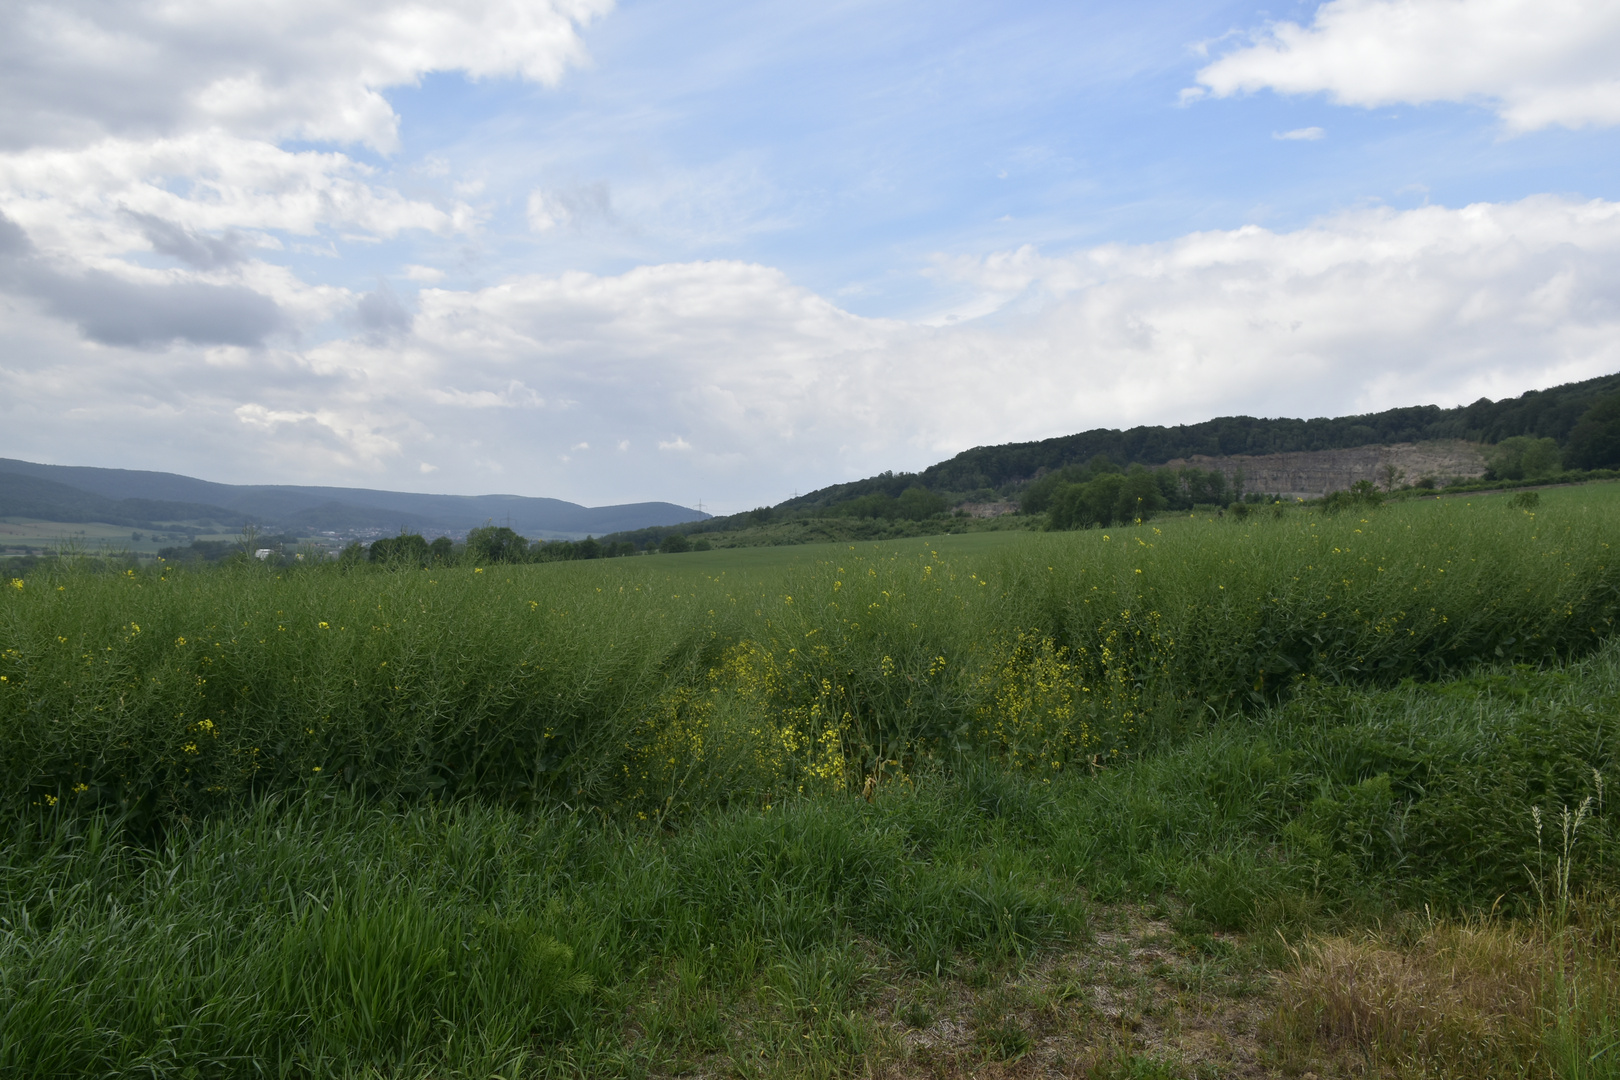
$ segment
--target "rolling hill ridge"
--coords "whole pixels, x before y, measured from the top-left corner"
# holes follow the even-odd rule
[[[568,538],[705,520],[710,515],[663,501],[589,507],[557,499],[508,495],[456,496],[317,486],[224,484],[163,472],[43,464],[0,458],[0,515],[70,522],[96,521],[147,528],[158,522],[203,521],[234,529],[249,523],[305,532],[411,531],[426,534],[458,534],[492,520],[530,536]]]

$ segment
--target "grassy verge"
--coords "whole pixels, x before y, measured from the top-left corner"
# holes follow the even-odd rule
[[[33,1075],[126,1072],[305,1075],[780,1074],[971,1071],[993,1061],[1065,1061],[1099,1075],[1183,1075],[1244,1059],[1258,1068],[1333,1061],[1347,1047],[1444,1064],[1445,1045],[1410,1047],[1340,1017],[1432,1006],[1434,974],[1463,940],[1445,919],[1518,912],[1478,961],[1518,973],[1460,1000],[1490,1020],[1528,986],[1562,1011],[1523,1009],[1491,1050],[1504,1075],[1530,1075],[1563,1045],[1588,1058],[1607,1044],[1615,936],[1608,908],[1576,901],[1562,910],[1580,946],[1535,929],[1546,899],[1598,896],[1613,883],[1611,815],[1595,801],[1567,851],[1556,833],[1562,807],[1577,808],[1614,765],[1620,649],[1569,666],[1497,669],[1432,686],[1319,691],[1116,766],[1042,783],[993,763],[879,786],[871,797],[792,797],[767,809],[709,810],[673,830],[590,811],[518,810],[482,804],[386,806],[319,791],[178,825],[157,845],[134,843],[100,817],[41,810],[14,819],[0,872],[0,1070]],[[1262,1026],[1274,999],[1294,1003],[1287,1031]],[[1298,969],[1287,995],[1265,971]],[[1228,1041],[1227,1060],[1187,1033]],[[1356,928],[1381,925],[1387,935],[1369,944]],[[1550,824],[1539,849],[1532,807]],[[1566,971],[1548,955],[1590,958]]]

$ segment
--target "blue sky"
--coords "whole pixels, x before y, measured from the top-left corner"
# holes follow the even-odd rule
[[[722,257],[762,261],[862,315],[926,316],[945,298],[919,271],[937,253],[1162,241],[1193,231],[1255,224],[1291,229],[1334,210],[1374,203],[1400,207],[1512,200],[1543,191],[1613,197],[1617,133],[1551,129],[1507,139],[1490,108],[1460,103],[1366,109],[1335,107],[1321,95],[1252,94],[1240,99],[1179,104],[1178,96],[1234,33],[1265,24],[1265,11],[1248,4],[987,4],[860,3],[805,10],[794,3],[641,3],[622,4],[587,36],[594,62],[556,89],[443,74],[391,93],[413,165],[453,161],[456,176],[484,181],[494,203],[484,263],[467,276],[576,269],[615,274],[640,263]],[[584,202],[579,222],[563,236],[525,237],[524,202],[533,186]],[[1321,127],[1319,140],[1280,140],[1275,134]],[[1271,15],[1309,19],[1314,4]],[[522,236],[508,247],[497,234]]]
[[[0,132],[0,455],[75,464],[128,464],[234,481],[352,484],[456,492],[510,491],[597,504],[655,497],[732,511],[887,468],[919,468],[967,446],[1108,426],[1199,421],[1215,414],[1330,415],[1428,401],[1446,405],[1618,370],[1620,15],[1564,0],[1337,0],[1262,8],[1241,4],[750,3],[577,0],[443,4],[297,1],[234,12],[203,3],[14,5],[0,16],[0,89],[15,106]]]

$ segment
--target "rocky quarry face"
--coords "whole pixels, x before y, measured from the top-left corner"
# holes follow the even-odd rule
[[[1371,481],[1381,489],[1391,489],[1430,478],[1439,486],[1457,479],[1477,479],[1485,473],[1484,445],[1457,440],[1449,440],[1318,451],[1220,457],[1201,455],[1168,461],[1167,468],[1193,467],[1223,472],[1230,484],[1236,484],[1240,473],[1242,490],[1293,498],[1318,498],[1332,491],[1345,490],[1360,480]]]

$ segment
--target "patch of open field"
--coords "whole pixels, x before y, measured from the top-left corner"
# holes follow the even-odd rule
[[[49,554],[66,548],[93,554],[131,554],[142,556],[154,555],[162,547],[190,543],[192,539],[215,540],[235,540],[237,535],[184,529],[156,530],[94,522],[56,522],[17,518],[0,518],[0,554]]]

